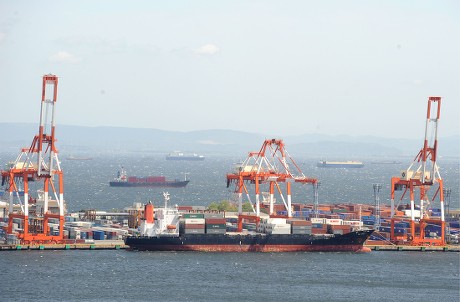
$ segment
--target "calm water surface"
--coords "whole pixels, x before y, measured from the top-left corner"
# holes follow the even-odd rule
[[[365,254],[337,253],[209,253],[187,252],[133,252],[118,250],[114,251],[26,251],[1,253],[3,278],[0,299],[4,301],[217,301],[459,301],[459,254],[451,252],[373,252]]]
[[[2,272],[0,287],[0,301],[256,301],[459,301],[459,253],[399,252],[374,252],[366,254],[336,253],[257,253],[133,252],[115,250],[111,251],[25,251],[0,253]],[[229,198],[234,187],[226,188],[225,174],[231,170],[234,163],[242,161],[245,157],[208,157],[202,162],[180,162],[166,161],[163,155],[111,154],[95,155],[93,161],[69,161],[61,158],[65,179],[65,197],[69,211],[92,208],[103,210],[119,209],[137,202],[153,201],[157,206],[163,204],[161,188],[112,188],[107,185],[122,164],[131,176],[163,175],[170,179],[183,178],[186,171],[191,181],[186,188],[169,189],[172,204],[187,205],[203,205]],[[367,164],[363,169],[322,169],[314,167],[317,159],[296,159],[305,175],[321,179],[320,203],[344,203],[349,202],[373,204],[373,183],[383,183],[381,203],[389,202],[389,183],[392,176],[396,175],[410,163],[411,159],[400,159],[404,164],[384,165]],[[459,160],[446,160],[439,163],[446,187],[452,188],[451,208],[458,208]],[[313,203],[313,192],[310,186],[304,186],[300,189],[293,188],[293,202]],[[16,157],[0,154],[1,163]]]

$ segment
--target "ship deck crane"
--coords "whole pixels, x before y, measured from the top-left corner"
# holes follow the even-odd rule
[[[414,245],[444,245],[445,241],[445,225],[444,210],[443,181],[440,175],[437,163],[437,150],[438,144],[437,135],[441,104],[441,97],[431,96],[428,100],[424,143],[422,148],[415,158],[411,165],[405,170],[401,171],[400,176],[391,177],[391,218],[390,239],[396,242],[398,238],[395,233],[395,222],[403,218],[395,216],[395,195],[396,191],[404,191],[401,197],[401,201],[409,190],[410,206],[410,233],[407,237],[407,243]],[[425,229],[428,224],[433,224],[439,226],[441,230],[441,234],[440,238],[429,238],[426,234]],[[438,196],[439,198],[441,214],[440,217],[433,217],[429,211]],[[416,211],[416,189],[418,189],[419,205]],[[435,191],[429,196],[431,187],[434,187]]]
[[[306,177],[295,162],[287,152],[283,141],[279,139],[266,139],[258,152],[250,152],[245,161],[237,167],[236,171],[227,174],[227,188],[232,183],[236,184],[235,192],[238,194],[239,231],[241,231],[241,219],[244,218],[258,222],[260,219],[260,202],[261,186],[268,185],[269,189],[269,214],[274,217],[274,200],[275,190],[278,192],[284,204],[288,217],[292,217],[291,196],[291,186],[293,183],[308,184],[315,184],[319,181],[315,178]],[[254,185],[255,195],[255,216],[251,215],[243,215],[242,211],[243,195],[244,190],[250,202],[250,196],[247,184]],[[281,185],[283,182],[286,190],[284,195]]]
[[[17,231],[17,236],[21,243],[35,243],[58,242],[63,240],[64,216],[64,189],[63,174],[58,157],[58,151],[55,145],[55,107],[57,99],[58,76],[49,74],[43,76],[40,121],[38,134],[34,137],[30,148],[23,148],[13,164],[12,162],[8,169],[2,172],[2,183],[6,185],[5,192],[9,199],[9,217],[7,233],[14,235]],[[58,234],[51,232],[49,224],[51,218],[57,220],[59,228]],[[37,198],[33,198],[29,191],[30,183],[33,179],[35,184],[31,187],[43,187],[37,191]],[[13,229],[13,222],[18,222],[19,229]],[[30,211],[32,202],[35,203],[35,211]]]

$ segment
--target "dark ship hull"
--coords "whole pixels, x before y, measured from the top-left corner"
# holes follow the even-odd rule
[[[367,230],[363,231],[357,231],[346,234],[324,235],[278,234],[184,234],[177,237],[170,236],[150,237],[130,237],[126,238],[125,242],[132,250],[147,251],[195,251],[218,252],[367,252],[371,250],[363,246],[364,243],[369,237],[374,230]]]

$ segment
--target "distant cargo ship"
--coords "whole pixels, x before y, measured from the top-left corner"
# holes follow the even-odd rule
[[[371,164],[400,164],[403,162],[397,161],[384,160],[382,161],[372,161]]]
[[[184,187],[190,182],[186,178],[183,180],[168,180],[163,176],[149,176],[145,177],[127,176],[126,172],[122,167],[117,176],[114,180],[109,182],[110,187]]]
[[[65,159],[70,160],[77,160],[82,161],[87,160],[91,160],[94,158],[90,157],[81,157],[69,156]]]
[[[177,160],[196,161],[201,161],[205,159],[205,158],[203,155],[195,154],[196,153],[190,154],[179,152],[174,152],[172,153],[171,153],[166,156],[166,160]]]
[[[342,162],[338,161],[320,161],[317,163],[317,167],[334,168],[360,168],[364,167],[364,164],[362,162],[358,161],[346,161]]]

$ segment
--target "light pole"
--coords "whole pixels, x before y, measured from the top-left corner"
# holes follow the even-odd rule
[[[314,208],[315,218],[318,218],[318,212],[319,202],[318,193],[320,185],[320,182],[318,181],[316,182],[315,182],[313,186],[314,190]]]
[[[374,185],[373,183],[374,193],[375,207],[375,211],[374,215],[375,217],[374,228],[377,229],[380,227],[380,191],[383,185],[376,183]]]
[[[450,210],[449,212],[450,207],[451,189],[449,188],[443,188],[443,192],[444,198],[446,201],[447,213],[447,215],[450,219]]]
[[[450,213],[449,208],[450,210],[450,205],[451,189],[449,188],[443,188],[443,191],[444,199],[446,202],[447,212],[447,216],[449,220],[450,218]],[[447,235],[447,241],[449,244],[451,239],[450,236],[450,228],[449,221],[446,221],[446,225],[445,223],[446,229],[445,231]]]

